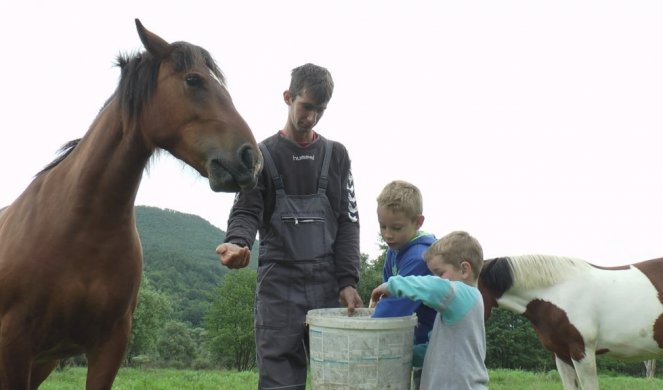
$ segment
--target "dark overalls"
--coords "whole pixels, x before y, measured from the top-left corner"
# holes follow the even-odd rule
[[[339,306],[338,286],[335,274],[333,251],[338,225],[335,214],[326,195],[328,170],[331,158],[332,142],[325,139],[325,153],[318,185],[317,193],[308,195],[288,195],[268,149],[264,144],[260,144],[266,167],[275,187],[276,195],[274,210],[270,219],[270,228],[260,242],[260,261],[258,269],[255,314],[256,343],[259,372],[259,389],[305,389],[308,352],[308,336],[305,320],[307,312],[313,309]]]

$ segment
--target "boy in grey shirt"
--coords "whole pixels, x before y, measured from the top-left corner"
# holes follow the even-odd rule
[[[451,233],[435,242],[424,254],[424,259],[433,276],[394,276],[373,290],[371,297],[375,302],[383,296],[407,297],[414,300],[420,300],[438,312],[434,324],[424,361],[420,389],[425,390],[454,389],[487,389],[488,373],[485,364],[486,348],[483,301],[477,286],[478,277],[483,263],[483,253],[479,242],[467,233],[458,231]]]

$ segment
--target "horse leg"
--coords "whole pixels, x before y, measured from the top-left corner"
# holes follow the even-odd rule
[[[562,382],[564,390],[575,390],[579,389],[577,377],[575,369],[573,365],[567,363],[555,355],[556,366]]]
[[[578,378],[583,390],[598,390],[599,386],[596,363],[595,354],[593,350],[585,349],[585,356],[582,360],[578,361],[573,360],[573,362]]]
[[[644,362],[644,363],[646,371],[646,378],[650,379],[655,377],[656,365],[656,360],[648,360]]]
[[[57,366],[60,360],[51,360],[45,362],[37,363],[33,363],[31,374],[31,380],[30,385],[32,389],[37,389],[39,386],[50,374]]]
[[[30,338],[23,326],[13,321],[11,315],[5,315],[0,322],[0,388],[4,389],[29,390],[29,384],[32,361],[32,356],[30,350]]]
[[[88,362],[88,369],[86,383],[86,390],[110,390],[119,369],[124,358],[131,330],[131,312],[111,332],[104,342],[97,345],[89,350],[86,354]]]

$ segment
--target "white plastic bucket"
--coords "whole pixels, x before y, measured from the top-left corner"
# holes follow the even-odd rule
[[[380,318],[371,318],[372,309],[357,309],[354,315],[349,318],[346,308],[312,310],[308,312],[306,321],[309,326],[311,383],[313,390],[395,389],[410,390],[411,367],[414,331],[417,320],[416,315],[404,317]]]

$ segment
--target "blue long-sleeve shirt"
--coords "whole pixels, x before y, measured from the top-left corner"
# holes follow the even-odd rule
[[[408,316],[416,312],[418,323],[415,329],[415,337],[414,344],[420,347],[415,347],[414,366],[420,366],[425,353],[425,347],[429,339],[429,334],[433,327],[436,314],[435,310],[425,305],[421,301],[408,298],[387,297],[380,300],[376,306],[373,317],[391,317]],[[391,249],[387,250],[385,264],[383,271],[383,280],[388,281],[392,276],[427,275],[431,274],[423,258],[423,254],[436,240],[435,236],[421,232],[398,251]]]

